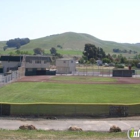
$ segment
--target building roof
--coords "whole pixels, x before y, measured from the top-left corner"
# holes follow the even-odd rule
[[[48,60],[46,61],[51,62],[52,61],[50,56],[44,56],[34,55],[32,56],[27,56],[25,57],[25,61],[34,60]]]
[[[29,55],[25,56],[25,58],[26,62],[28,60],[48,60],[46,61],[51,62],[52,61],[50,56],[40,56],[32,55]],[[23,56],[10,56],[6,55],[8,56],[2,56],[0,57],[0,61],[10,61],[19,62],[23,60]]]
[[[1,56],[0,59],[0,61],[13,61],[18,62],[22,61],[23,57],[24,56]]]
[[[73,58],[61,58],[56,60],[66,60],[64,61],[75,60]]]

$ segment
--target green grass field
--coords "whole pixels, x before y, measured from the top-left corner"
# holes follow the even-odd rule
[[[119,85],[111,84],[113,85],[105,84],[65,84],[38,82],[21,82],[19,83],[13,83],[0,88],[0,102],[19,103],[37,103],[41,102],[48,103],[121,103],[123,104],[140,103],[140,96],[139,92],[140,90],[140,86],[139,84],[123,85]]]
[[[53,80],[70,81],[85,82],[116,82],[117,80],[113,78],[105,77],[97,77],[83,76],[57,76],[50,78]]]
[[[82,132],[62,131],[49,131],[37,130],[33,131],[29,130],[0,130],[0,139],[3,140],[28,140],[26,139],[35,140],[99,140],[118,139],[127,139],[127,137],[126,132],[113,133],[103,132],[94,132],[90,131]]]

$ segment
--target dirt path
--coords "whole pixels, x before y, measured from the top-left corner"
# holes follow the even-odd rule
[[[55,76],[26,76],[22,78],[17,80],[16,82],[46,82],[57,83],[61,83],[76,84],[140,84],[140,79],[131,77],[111,77],[117,80],[115,81],[117,82],[98,82],[94,81],[96,82],[92,82],[76,81],[67,81],[63,80],[65,81],[60,80],[56,80],[50,79]]]

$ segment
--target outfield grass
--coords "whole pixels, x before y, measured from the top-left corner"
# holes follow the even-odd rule
[[[50,79],[54,80],[70,81],[76,81],[79,82],[77,81],[84,82],[114,82],[118,81],[114,78],[104,77],[97,77],[83,76],[57,76],[53,77]]]
[[[19,83],[13,83],[0,88],[0,102],[19,103],[34,103],[38,102],[51,103],[122,103],[126,104],[135,103],[140,103],[140,92],[139,94],[140,89],[140,85],[138,84],[127,84],[119,85],[111,84],[113,85],[105,84],[76,84],[65,84],[38,82],[21,82]]]
[[[35,140],[96,140],[103,139],[101,140],[116,139],[127,139],[127,137],[126,132],[113,133],[103,132],[94,132],[90,131],[84,132],[80,131],[82,132],[64,131],[53,131],[35,130],[4,130],[0,130],[0,139],[3,140],[12,140],[10,139],[16,140],[14,139],[23,140],[28,140],[26,139]]]

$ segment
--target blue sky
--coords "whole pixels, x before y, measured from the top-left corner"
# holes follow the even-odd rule
[[[29,37],[27,38],[33,39],[43,37],[54,34],[62,33],[72,31],[70,32],[85,33],[90,34],[100,39],[105,40],[120,42],[135,43],[140,42],[140,0],[0,0],[0,41],[7,40],[19,37],[20,38]]]

